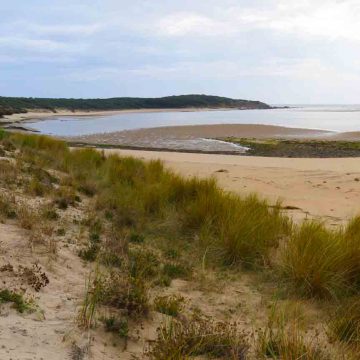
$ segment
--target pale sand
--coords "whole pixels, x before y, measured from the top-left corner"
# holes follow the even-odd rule
[[[360,212],[360,182],[354,179],[360,178],[360,160],[355,158],[317,159],[306,159],[255,157],[246,157],[226,155],[193,154],[166,152],[123,150],[105,150],[106,153],[117,153],[121,155],[130,155],[147,160],[154,159],[161,159],[170,168],[184,176],[195,176],[205,177],[214,176],[219,180],[219,185],[225,189],[242,194],[248,194],[254,192],[274,202],[278,199],[283,199],[283,206],[294,206],[302,209],[288,211],[297,220],[310,217],[320,218],[331,224],[337,225],[341,223]]]

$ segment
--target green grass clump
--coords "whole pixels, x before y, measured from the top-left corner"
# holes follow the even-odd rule
[[[98,265],[94,271],[90,273],[86,282],[85,287],[86,285],[84,300],[78,315],[77,321],[79,326],[85,329],[89,329],[96,325],[97,317],[97,312],[98,308],[101,303],[103,294],[103,275],[100,271]]]
[[[320,344],[319,340],[315,335],[311,335],[306,338],[306,333],[302,328],[301,320],[298,317],[297,312],[293,313],[287,313],[286,309],[280,309],[274,306],[271,309],[268,322],[264,328],[260,329],[257,333],[257,342],[256,351],[259,359],[273,359],[292,360],[296,359],[313,360],[331,360],[325,351],[324,346]]]
[[[289,285],[299,293],[307,297],[334,298],[358,292],[360,283],[360,217],[354,217],[344,229],[334,230],[327,229],[322,223],[316,222],[305,222],[295,229],[281,252],[280,267],[282,276]]]
[[[344,260],[344,253],[341,242],[341,233],[327,230],[322,223],[314,222],[305,222],[296,229],[282,251],[280,266],[281,266],[282,275],[288,283],[299,293],[310,297],[314,296],[319,297],[336,297],[344,288],[346,284],[345,279],[346,271],[342,267]]]
[[[18,312],[23,313],[31,308],[30,304],[25,300],[24,301],[23,295],[9,290],[5,289],[0,291],[0,303],[9,303],[9,302],[13,303],[13,306]]]
[[[352,288],[356,288],[356,290],[360,290],[360,215],[352,219],[347,225],[342,235],[342,250],[344,253],[344,259],[343,268],[345,269],[348,282],[350,283]]]
[[[187,359],[192,357],[203,356],[228,359],[245,359],[249,347],[246,334],[238,330],[237,325],[225,322],[216,322],[203,318],[194,317],[188,320],[180,321],[173,319],[160,326],[157,331],[158,335],[156,341],[152,342],[146,352],[149,359],[160,360],[176,360]]]
[[[296,359],[313,360],[330,360],[329,356],[322,351],[320,345],[309,344],[305,339],[301,331],[295,326],[291,326],[286,329],[276,329],[268,328],[260,332],[259,340],[260,342],[258,350],[259,358],[268,359],[273,359],[292,360]]]
[[[170,316],[177,317],[179,314],[183,309],[185,300],[182,296],[172,295],[170,296],[157,296],[154,300],[154,306],[155,310],[163,314],[169,315]]]
[[[335,339],[340,341],[346,344],[354,346],[360,348],[360,298],[358,295],[357,297],[348,299],[340,303],[339,304],[334,312],[332,312],[327,325],[329,334],[331,339]]]

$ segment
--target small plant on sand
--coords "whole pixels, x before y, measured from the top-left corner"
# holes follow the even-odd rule
[[[115,316],[108,316],[110,317],[105,317],[101,319],[105,326],[105,330],[108,332],[111,332],[116,334],[122,338],[128,338],[129,333],[129,329],[128,320],[125,318],[119,318]]]
[[[92,225],[90,226],[89,241],[87,247],[86,247],[78,252],[79,257],[80,257],[84,260],[91,262],[95,261],[99,252],[101,242],[99,230],[98,228]]]
[[[144,280],[140,278],[134,278],[128,274],[112,270],[104,280],[102,290],[102,303],[123,311],[127,316],[135,319],[147,316],[149,309],[149,305],[148,288]]]
[[[245,359],[249,348],[247,335],[239,330],[236,323],[216,322],[203,318],[195,317],[191,319],[181,321],[173,319],[163,324],[157,329],[157,340],[150,344],[148,348],[145,352],[147,358],[155,360],[177,360],[186,359],[191,357],[204,356],[228,359]]]
[[[3,303],[13,303],[13,307],[19,312],[22,313],[31,309],[31,305],[24,298],[22,294],[6,289],[2,290],[0,290],[0,304]]]
[[[98,266],[96,266],[95,270],[89,274],[86,284],[85,297],[82,306],[78,315],[78,322],[79,326],[87,330],[95,326],[96,322],[97,311],[98,307],[101,302],[102,298],[102,286],[103,277],[100,271]]]
[[[11,219],[15,218],[16,216],[15,199],[4,194],[0,194],[0,217]]]
[[[168,262],[170,263],[165,263],[163,267],[163,274],[167,276],[172,279],[179,278],[188,278],[191,274],[191,270],[189,266],[183,263],[177,262]]]
[[[78,201],[78,197],[75,192],[71,187],[64,186],[60,186],[55,192],[54,197],[54,202],[57,206],[58,208],[62,210],[66,210],[69,206],[75,206]]]
[[[45,205],[40,211],[41,216],[48,220],[54,221],[59,219],[60,216],[54,207],[50,205]]]
[[[19,225],[23,228],[27,230],[32,230],[36,228],[36,227],[39,223],[39,217],[36,211],[31,208],[30,208],[24,204],[21,204],[17,206],[16,212],[19,223]]]
[[[79,250],[78,255],[80,258],[86,261],[91,262],[95,261],[97,257],[98,251],[99,253],[99,248],[98,244],[94,244],[90,243],[87,247],[84,248]]]
[[[30,194],[31,195],[42,197],[43,196],[47,193],[51,191],[51,187],[43,183],[38,179],[36,177],[32,177],[32,178],[25,188],[26,193]]]
[[[182,296],[172,295],[170,296],[157,296],[154,300],[154,306],[155,310],[159,312],[170,316],[177,317],[179,314],[183,309],[185,300]]]
[[[156,277],[160,272],[160,267],[161,263],[157,255],[153,251],[146,249],[139,249],[137,248],[129,250],[129,270],[132,277],[137,278],[151,279]]]

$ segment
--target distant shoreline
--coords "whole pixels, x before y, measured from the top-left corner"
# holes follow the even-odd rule
[[[0,124],[11,124],[28,122],[37,121],[54,118],[55,117],[69,117],[73,116],[78,117],[107,116],[131,113],[151,113],[174,112],[190,112],[213,111],[256,110],[269,110],[267,109],[246,109],[223,107],[225,108],[200,108],[190,107],[188,108],[158,108],[118,110],[109,110],[95,111],[91,110],[87,111],[83,111],[77,110],[73,111],[60,109],[55,112],[49,110],[33,111],[29,111],[26,113],[18,113],[10,115],[6,115],[2,118],[0,118]]]

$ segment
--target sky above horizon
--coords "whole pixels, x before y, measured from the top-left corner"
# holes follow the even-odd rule
[[[169,1],[149,0],[51,0],[14,0],[0,2],[0,96],[65,97],[87,98],[127,96],[152,97],[193,93],[226,96],[235,98],[260,100],[273,104],[297,103],[328,104],[360,104],[360,0],[175,0]]]

